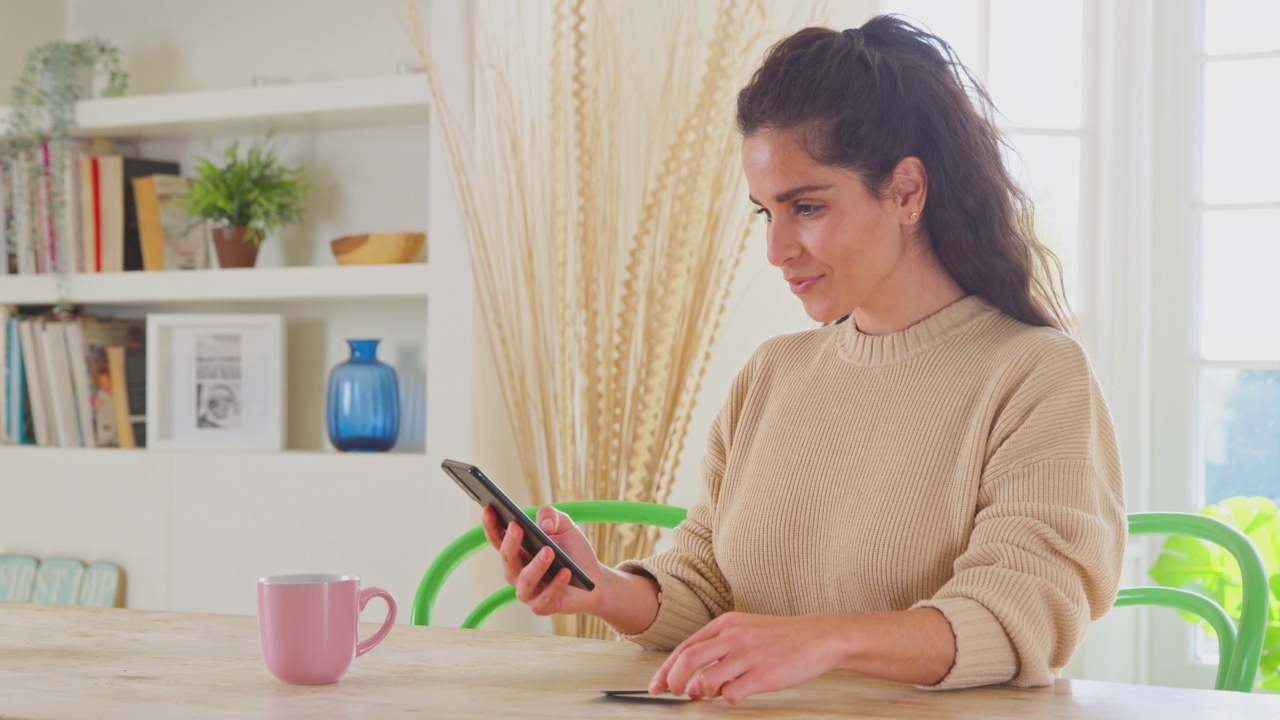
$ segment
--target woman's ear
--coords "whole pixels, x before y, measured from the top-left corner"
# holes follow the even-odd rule
[[[920,158],[909,156],[902,159],[894,170],[892,182],[896,207],[902,223],[912,225],[918,223],[924,211],[927,194],[928,180],[926,168]]]

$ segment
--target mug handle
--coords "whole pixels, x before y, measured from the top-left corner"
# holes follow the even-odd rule
[[[369,600],[375,597],[382,597],[387,604],[388,610],[387,617],[379,630],[371,637],[358,643],[356,650],[356,658],[366,653],[383,640],[389,632],[396,618],[397,612],[397,605],[392,595],[382,588],[372,587],[361,590],[358,597],[360,610],[364,610]]]

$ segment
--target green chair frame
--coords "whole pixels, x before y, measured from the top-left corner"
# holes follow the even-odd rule
[[[1187,612],[1204,619],[1216,630],[1221,654],[1214,688],[1251,693],[1254,685],[1264,639],[1269,601],[1269,588],[1264,563],[1256,547],[1243,533],[1214,518],[1194,513],[1148,512],[1128,515],[1129,535],[1176,534],[1217,543],[1233,555],[1241,567],[1243,580],[1241,617],[1237,626],[1219,604],[1202,595],[1183,589],[1164,587],[1121,588],[1114,607],[1159,606]],[[605,523],[627,523],[673,528],[685,519],[687,511],[680,507],[629,501],[596,500],[564,502],[552,504],[580,524]],[[480,525],[458,537],[437,556],[420,581],[411,613],[411,624],[429,626],[434,605],[447,579],[463,562],[489,544]],[[515,589],[507,585],[487,597],[465,618],[461,628],[478,629],[495,611],[516,601]],[[536,518],[537,507],[524,509],[527,516]]]
[[[552,506],[566,513],[578,524],[609,523],[621,523],[673,528],[685,519],[688,510],[678,507],[651,503],[608,500],[554,502]],[[465,560],[489,544],[480,525],[460,536],[439,554],[425,573],[416,593],[410,620],[414,625],[429,625],[435,603],[447,579]],[[460,627],[468,629],[478,629],[494,612],[516,600],[514,587],[507,586],[486,597],[466,618]],[[530,518],[536,518],[537,506],[523,510]]]
[[[1213,627],[1218,638],[1220,654],[1214,689],[1252,693],[1262,651],[1269,605],[1269,587],[1264,562],[1255,545],[1240,531],[1215,518],[1202,514],[1173,512],[1148,512],[1129,514],[1129,535],[1183,535],[1215,543],[1229,552],[1239,564],[1242,574],[1242,603],[1239,623],[1235,623],[1220,605],[1203,595],[1187,590],[1168,587],[1146,587],[1124,588],[1118,592],[1114,607],[1159,606],[1187,612],[1203,619]]]

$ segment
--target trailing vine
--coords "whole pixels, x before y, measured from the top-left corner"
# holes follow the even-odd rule
[[[66,171],[72,150],[67,142],[76,123],[75,103],[92,95],[93,76],[97,73],[105,74],[107,81],[101,95],[106,98],[124,95],[128,84],[128,75],[122,68],[118,49],[102,39],[95,37],[84,41],[52,41],[39,45],[28,54],[19,81],[13,86],[6,138],[0,146],[0,157],[23,168],[28,187],[38,187],[43,178],[47,189],[47,213],[54,223],[54,236],[57,241],[52,270],[57,276],[60,305],[66,296],[67,275],[75,268],[67,267],[65,242],[75,229],[64,227],[63,212],[66,202]],[[30,162],[46,148],[50,155],[46,177],[43,158]]]

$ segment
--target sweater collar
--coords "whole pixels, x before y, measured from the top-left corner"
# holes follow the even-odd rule
[[[953,333],[975,318],[993,309],[978,296],[970,295],[956,301],[904,330],[884,335],[869,335],[859,331],[853,318],[842,324],[839,343],[840,353],[844,359],[856,365],[869,366],[879,366],[896,364],[927,350]]]

